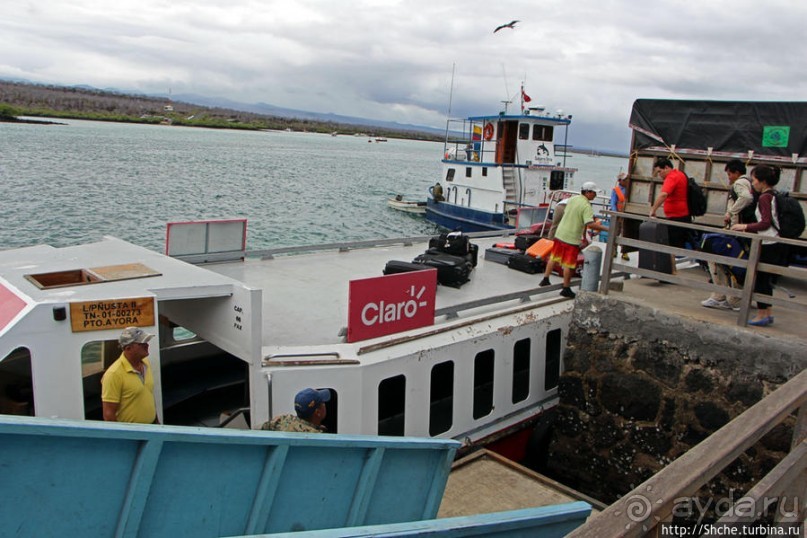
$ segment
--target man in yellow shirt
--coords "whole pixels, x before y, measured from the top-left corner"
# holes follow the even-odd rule
[[[158,423],[154,395],[154,381],[151,367],[148,359],[149,341],[155,336],[135,327],[128,327],[122,331],[119,341],[122,351],[121,355],[107,370],[102,378],[102,401],[103,417],[105,421],[114,421],[140,423]]]

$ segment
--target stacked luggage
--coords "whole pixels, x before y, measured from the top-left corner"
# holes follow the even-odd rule
[[[478,245],[472,244],[469,237],[459,232],[451,232],[441,234],[430,239],[429,248],[410,262],[394,260],[388,261],[383,271],[384,275],[423,270],[427,268],[437,268],[437,280],[440,285],[458,288],[470,280],[470,273],[477,264],[478,256]]]

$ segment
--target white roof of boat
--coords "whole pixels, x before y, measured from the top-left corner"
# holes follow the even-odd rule
[[[386,263],[391,260],[411,261],[428,248],[427,241],[415,242],[408,246],[401,244],[343,251],[334,250],[277,257],[271,260],[248,259],[242,263],[213,264],[207,267],[211,270],[263,289],[263,303],[264,345],[305,345],[340,343],[339,332],[347,325],[349,280],[382,276]],[[478,265],[471,273],[470,280],[459,289],[438,285],[436,296],[436,308],[440,309],[495,296],[537,288],[542,275],[532,275],[513,270],[502,264],[484,260],[484,250],[498,242],[512,242],[513,238],[496,237],[472,238],[479,247]],[[556,292],[550,294],[552,299],[558,298]],[[553,277],[553,281],[560,283],[560,277]]]
[[[340,331],[347,325],[349,281],[357,279],[382,276],[386,262],[390,260],[410,261],[427,249],[427,240],[343,251],[337,249],[313,251],[290,255],[277,255],[272,259],[249,258],[245,260],[196,266],[112,237],[106,237],[100,242],[60,248],[44,245],[0,252],[0,281],[8,284],[37,303],[86,301],[155,295],[162,300],[227,296],[239,282],[250,288],[262,288],[262,345],[267,346],[302,346],[343,343]],[[479,259],[470,281],[459,289],[437,286],[436,308],[440,309],[483,299],[537,288],[542,275],[525,274],[484,259],[484,251],[495,243],[514,239],[498,236],[473,238],[472,242],[479,246]],[[91,284],[41,289],[26,279],[26,275],[129,264],[142,264],[160,275]],[[519,304],[515,298],[507,303],[508,307]],[[558,299],[555,291],[546,299]],[[486,307],[488,311],[503,308],[498,306]]]
[[[230,279],[218,274],[110,236],[97,242],[59,248],[43,245],[10,250],[0,251],[0,278],[36,303],[87,301],[152,295],[158,289],[160,299],[173,299],[220,296],[231,293],[234,282]],[[24,277],[29,275],[124,265],[141,264],[159,274],[140,278],[131,278],[93,284],[46,288],[41,289]]]

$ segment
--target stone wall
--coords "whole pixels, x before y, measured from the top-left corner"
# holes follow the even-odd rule
[[[564,358],[566,371],[559,384],[560,402],[550,440],[544,472],[607,504],[622,496],[807,366],[807,355],[801,340],[781,341],[746,330],[676,316],[621,300],[590,293],[579,293]],[[732,489],[746,492],[748,483],[765,475],[789,449],[793,419],[778,427],[740,457],[709,484],[705,495],[725,495]]]

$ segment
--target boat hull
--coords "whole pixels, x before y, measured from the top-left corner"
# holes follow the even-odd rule
[[[387,201],[387,205],[391,208],[405,212],[417,214],[424,214],[426,210],[426,203],[420,201],[402,200],[398,200],[394,198],[389,198]]]
[[[514,227],[505,223],[504,215],[500,213],[494,213],[443,202],[435,202],[433,198],[428,198],[425,210],[427,220],[447,229],[467,232],[478,232],[496,230],[512,229]]]

